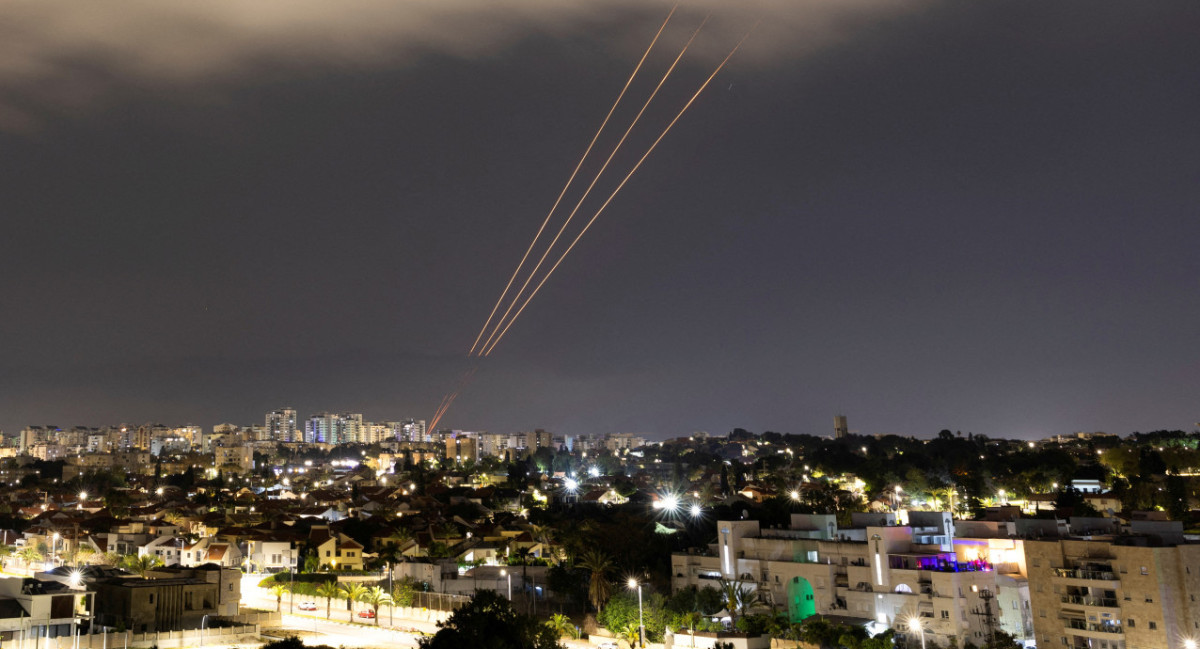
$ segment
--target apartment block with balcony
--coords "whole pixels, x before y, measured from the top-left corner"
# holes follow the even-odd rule
[[[982,611],[994,604],[998,575],[986,558],[972,553],[972,546],[956,547],[951,516],[942,512],[910,512],[908,525],[896,525],[895,514],[854,514],[851,528],[839,528],[834,516],[793,514],[788,529],[763,529],[757,521],[718,521],[718,541],[703,552],[672,554],[673,589],[717,584],[720,579],[761,591],[764,598],[786,609],[794,623],[818,614],[859,621],[876,632],[891,627],[903,643],[914,619],[922,626],[926,639],[945,645],[984,644],[990,627]]]
[[[1038,647],[1058,646],[1079,649],[1190,649],[1200,638],[1200,545],[1185,541],[1181,525],[1154,521],[1135,521],[1126,527],[1103,530],[1079,530],[1076,520],[1072,520],[1074,537],[1024,541]]]

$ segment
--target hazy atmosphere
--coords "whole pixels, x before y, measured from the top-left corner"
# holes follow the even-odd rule
[[[944,428],[1008,437],[1186,428],[1200,420],[1200,152],[1200,5],[1193,3],[764,2],[680,3],[598,147],[611,146],[689,37],[702,28],[580,217],[588,218],[739,39],[750,36],[619,193],[476,372],[439,425],[470,430],[637,431],[655,437],[734,428],[829,434],[834,413],[848,414],[853,431],[929,436]],[[0,296],[0,428],[10,434],[29,424],[252,423],[276,407],[364,413],[368,419],[430,418],[474,361],[468,350],[518,261],[672,4],[668,2],[220,2],[192,3],[123,0],[99,5],[20,1],[0,4]]]

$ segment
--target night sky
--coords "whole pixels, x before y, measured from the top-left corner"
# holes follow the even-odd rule
[[[654,437],[745,428],[828,435],[837,412],[858,432],[932,435],[943,428],[1007,437],[1192,428],[1200,407],[1200,2],[882,2],[754,0],[716,11],[632,138],[603,196],[740,36],[762,19],[752,36],[603,214],[490,357],[441,423],[469,431],[642,432]],[[10,436],[26,425],[261,423],[270,408],[362,412],[370,421],[429,417],[471,363],[465,355],[505,282],[639,56],[670,9],[670,2],[316,2],[116,0],[98,4],[17,0],[0,5],[0,425]],[[617,118],[622,128],[710,5],[681,5]]]

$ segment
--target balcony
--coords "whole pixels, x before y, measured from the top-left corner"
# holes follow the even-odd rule
[[[1117,598],[1112,598],[1077,595],[1063,595],[1061,598],[1062,603],[1096,607],[1101,607],[1116,608],[1119,606]]]
[[[993,569],[991,564],[982,560],[958,561],[955,554],[951,553],[902,553],[892,554],[889,558],[889,568],[893,570],[905,570],[929,572],[964,572],[989,571]]]
[[[1093,623],[1077,619],[1068,619],[1064,621],[1064,627],[1069,629],[1109,635],[1123,635],[1123,630],[1121,625],[1112,623],[1104,624]]]
[[[1064,578],[1103,581],[1115,581],[1119,578],[1113,571],[1072,568],[1055,568],[1054,572],[1056,576]]]

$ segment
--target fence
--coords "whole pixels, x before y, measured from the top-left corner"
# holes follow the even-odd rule
[[[412,607],[417,608],[424,608],[445,611],[456,611],[470,601],[470,596],[433,592],[418,591],[413,593]]]
[[[281,617],[281,613],[272,611],[247,611],[237,615],[221,616],[215,619],[231,623],[237,625],[257,625],[261,627],[273,627],[282,625]]]
[[[123,649],[127,647],[136,647],[141,648],[154,646],[165,649],[235,644],[257,638],[261,629],[256,625],[241,625],[232,627],[197,629],[192,630],[137,633],[129,632],[110,632],[106,634],[82,635],[78,637],[80,649]],[[42,639],[44,649],[73,649],[75,637],[66,635],[55,638]]]

